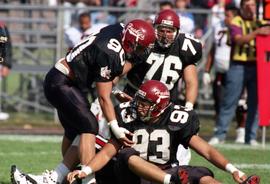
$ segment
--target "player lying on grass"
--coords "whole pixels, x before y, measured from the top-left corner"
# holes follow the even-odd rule
[[[68,180],[71,184],[78,178],[83,178],[99,170],[116,155],[117,159],[115,165],[114,173],[117,178],[117,183],[122,184],[145,184],[150,182],[163,184],[175,183],[188,184],[186,183],[199,184],[213,184],[222,183],[215,179],[212,171],[205,167],[179,166],[176,157],[176,151],[179,144],[182,144],[185,148],[189,147],[205,158],[220,169],[227,171],[232,174],[233,179],[238,183],[245,184],[259,184],[260,178],[255,175],[248,177],[241,171],[231,164],[223,155],[201,138],[197,134],[199,130],[199,120],[194,110],[187,110],[183,107],[170,103],[170,97],[168,89],[163,83],[154,80],[150,80],[141,85],[133,101],[120,104],[116,109],[118,122],[125,128],[133,133],[133,140],[135,143],[131,148],[125,147],[113,137],[94,158],[88,164],[83,166],[81,170],[76,170],[68,174]]]

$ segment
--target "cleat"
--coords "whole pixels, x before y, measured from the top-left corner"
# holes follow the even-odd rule
[[[243,182],[240,184],[260,184],[260,177],[256,175],[252,175],[250,176]]]
[[[10,172],[11,182],[13,184],[32,184],[28,179],[27,181],[26,175],[19,170],[16,166],[17,165],[12,165],[11,168],[11,174]]]
[[[45,172],[40,175],[27,174],[26,176],[27,180],[28,180],[33,184],[60,184],[60,182],[57,182],[57,173],[56,175],[55,171],[50,171],[46,170]]]

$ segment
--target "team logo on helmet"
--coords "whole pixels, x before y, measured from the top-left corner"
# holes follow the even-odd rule
[[[135,29],[133,24],[131,23],[130,22],[127,26],[126,31],[129,31],[130,34],[136,37],[136,41],[140,40],[144,40],[145,38],[145,37],[144,33],[140,30]]]
[[[171,26],[173,26],[174,22],[171,20],[164,20],[164,18],[161,22],[161,24]]]
[[[155,90],[155,95],[159,97],[158,98],[156,102],[159,103],[160,103],[160,100],[169,98],[170,96],[169,92],[168,91],[162,92],[158,90],[156,92]]]

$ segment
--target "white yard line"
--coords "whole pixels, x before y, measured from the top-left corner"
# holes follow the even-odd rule
[[[263,149],[261,145],[257,146],[253,146],[242,144],[234,144],[227,143],[223,144],[216,145],[213,147],[219,148],[233,150],[241,150],[245,149],[248,150],[246,149],[253,150],[270,150],[270,144],[266,144],[265,149],[264,147]]]
[[[255,169],[255,168],[257,169],[270,170],[270,164],[249,164],[244,163],[240,164],[235,164],[236,167],[240,169]]]
[[[0,135],[0,140],[6,140],[15,141],[19,141],[36,142],[58,142],[60,143],[62,139],[62,136],[52,135]]]
[[[47,151],[49,152],[44,151],[40,152],[42,151],[33,152],[35,151],[27,152],[15,152],[17,151],[11,152],[0,152],[0,156],[6,156],[8,154],[9,156],[24,157],[27,155],[33,155],[31,156],[40,155],[59,155],[60,153],[60,151],[55,151],[51,150],[53,151]]]

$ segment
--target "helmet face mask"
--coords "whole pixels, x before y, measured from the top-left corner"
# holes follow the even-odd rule
[[[163,47],[167,48],[168,47],[173,43],[178,33],[178,29],[174,27],[170,27],[165,25],[166,26],[162,25],[157,25],[155,26],[156,36],[157,40],[160,46]]]
[[[135,96],[133,104],[134,104],[139,118],[144,121],[148,121],[154,118],[156,118],[165,111],[165,109],[169,106],[170,102],[170,94],[166,85],[159,81],[154,80],[150,80],[141,85]]]
[[[135,103],[137,109],[136,110],[139,118],[143,121],[149,121],[151,118],[151,112],[155,109],[155,105],[154,103],[142,98],[138,96],[137,96],[135,100],[136,105]]]
[[[171,10],[167,9],[169,10],[164,10],[158,13],[158,14],[155,19],[154,23],[156,36],[158,44],[162,47],[167,48],[173,43],[177,36],[180,28],[180,24],[179,17],[176,13],[175,11]]]

